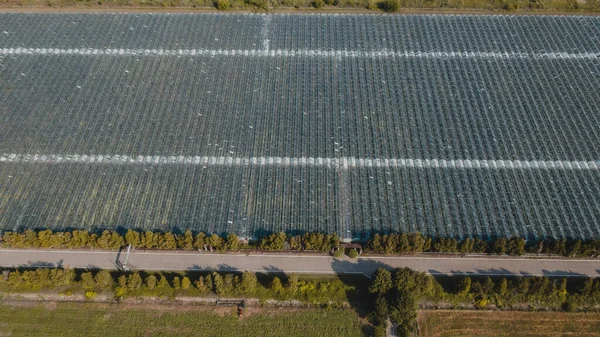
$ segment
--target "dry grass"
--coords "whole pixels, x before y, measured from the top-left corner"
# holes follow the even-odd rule
[[[574,313],[552,312],[528,312],[472,311],[440,310],[433,311],[421,311],[418,318],[420,337],[479,336],[492,336],[496,337],[505,336],[600,336],[600,313]]]
[[[0,336],[25,336],[29,337],[40,336],[84,336],[88,337],[123,336],[218,336],[222,337],[255,336],[260,337],[299,336],[363,336],[363,328],[356,313],[350,310],[330,309],[317,309],[287,310],[279,308],[268,308],[248,307],[247,314],[242,319],[238,318],[234,307],[155,305],[104,304],[90,303],[44,303],[26,307],[0,301]]]

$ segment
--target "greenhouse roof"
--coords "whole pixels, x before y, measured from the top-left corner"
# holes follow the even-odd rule
[[[243,237],[257,237],[274,230],[297,234],[306,231],[334,232],[345,238],[365,238],[377,232],[419,232],[434,236],[502,236],[600,238],[600,16],[400,15],[131,14],[50,14],[4,13],[0,15],[0,229],[41,228],[132,228],[148,230],[190,229],[217,233],[234,232]]]

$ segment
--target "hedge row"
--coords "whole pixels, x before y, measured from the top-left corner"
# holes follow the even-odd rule
[[[315,304],[328,303],[333,302],[338,304],[347,301],[347,291],[354,289],[338,279],[332,280],[300,280],[298,275],[294,274],[281,278],[277,276],[264,276],[263,283],[259,282],[256,274],[252,272],[226,273],[212,272],[201,275],[197,272],[191,273],[133,273],[111,272],[106,270],[77,272],[72,269],[57,269],[40,268],[32,270],[12,270],[5,273],[4,277],[0,276],[0,289],[5,289],[11,291],[28,291],[55,290],[67,295],[80,291],[84,293],[86,297],[93,298],[99,293],[111,293],[118,299],[129,296],[173,296],[177,294],[191,296],[204,296],[210,294],[215,294],[219,296],[231,296],[285,299],[294,299]]]
[[[87,248],[117,249],[129,243],[136,248],[171,250],[219,250],[258,249],[267,251],[300,250],[330,252],[336,246],[340,245],[340,241],[336,234],[306,233],[304,235],[288,236],[284,233],[275,233],[267,236],[256,242],[243,242],[234,234],[220,236],[215,234],[209,235],[201,232],[195,234],[188,230],[181,234],[154,232],[149,231],[143,232],[131,230],[122,235],[114,231],[104,231],[98,234],[83,230],[75,230],[68,232],[54,232],[50,230],[37,231],[27,230],[23,232],[5,232],[1,241],[4,246],[19,248]],[[389,254],[416,253],[420,252],[498,254],[521,255],[526,253],[541,254],[555,254],[570,257],[597,257],[600,252],[600,240],[564,240],[550,239],[526,242],[523,238],[501,238],[487,241],[477,238],[467,238],[460,240],[453,238],[430,238],[417,233],[403,234],[376,235],[365,243],[365,249],[370,252]]]

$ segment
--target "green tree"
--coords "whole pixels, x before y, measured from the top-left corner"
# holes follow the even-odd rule
[[[207,244],[208,244],[213,247],[213,249],[219,250],[224,248],[224,242],[223,238],[222,238],[216,234],[212,234],[207,240]]]
[[[582,244],[581,240],[577,240],[570,242],[570,244],[568,246],[566,255],[569,257],[574,257],[580,254],[582,246]]]
[[[375,234],[373,238],[370,242],[369,245],[372,250],[377,253],[384,253],[386,250],[382,236],[378,234]]]
[[[126,232],[125,237],[125,243],[129,245],[130,244],[134,247],[139,247],[141,243],[141,240],[140,233],[136,231],[130,229]]]
[[[163,234],[163,239],[159,248],[161,249],[168,250],[173,250],[177,248],[177,241],[175,237],[172,233],[168,232]]]
[[[91,272],[81,273],[81,284],[84,288],[85,289],[90,290],[94,288],[95,284],[95,282],[93,276]]]
[[[373,314],[377,325],[386,325],[389,314],[389,309],[387,301],[385,297],[381,295],[377,297],[375,301]]]
[[[240,241],[238,236],[236,234],[232,233],[227,236],[227,241],[226,243],[227,249],[232,250],[237,250],[239,246]]]
[[[411,247],[411,251],[416,253],[424,251],[425,242],[425,238],[418,232],[409,235],[409,243]]]
[[[235,283],[239,283],[239,278],[237,278],[237,282],[236,281],[236,279],[233,274],[227,274],[223,276],[224,294],[232,294],[237,284]]]
[[[74,230],[72,233],[71,239],[69,243],[66,245],[70,248],[77,248],[88,247],[90,244],[90,235],[88,231],[82,230]]]
[[[504,238],[497,238],[491,245],[491,253],[496,254],[505,254],[507,251],[507,240]]]
[[[9,273],[7,281],[8,285],[13,289],[17,289],[23,282],[21,275],[21,273],[17,270],[9,272]]]
[[[126,275],[122,275],[118,277],[118,284],[120,288],[126,288],[127,286],[127,277]]]
[[[148,289],[152,289],[151,290],[156,288],[158,281],[155,275],[149,275],[146,279],[146,285]]]
[[[143,282],[142,277],[137,272],[130,275],[129,276],[127,280],[127,286],[129,290],[136,290],[140,288]]]
[[[177,239],[178,240],[177,247],[181,249],[186,250],[190,250],[194,249],[194,239],[192,231],[188,228],[183,235],[179,235]]]
[[[220,11],[225,11],[230,7],[230,3],[229,0],[216,0],[215,3],[215,7]]]
[[[399,236],[395,234],[391,234],[389,235],[385,235],[382,237],[383,245],[383,252],[386,254],[391,254],[399,252],[402,252],[402,250],[398,248],[399,242]]]
[[[293,273],[289,276],[289,277],[287,281],[287,287],[288,291],[291,295],[295,295],[298,291],[299,285],[299,278],[297,274]]]
[[[399,0],[385,0],[379,4],[378,7],[382,10],[386,12],[396,12],[400,9],[400,4]]]
[[[507,251],[509,255],[515,255],[520,256],[524,254],[525,254],[525,240],[522,238],[511,238],[508,243]]]
[[[223,295],[225,292],[225,287],[224,282],[222,277],[219,273],[215,272],[211,273],[212,279],[212,289],[216,295]]]
[[[463,254],[470,253],[473,251],[474,245],[475,244],[474,239],[470,238],[466,238],[460,242],[459,247],[459,252]]]
[[[198,290],[202,292],[206,290],[207,289],[205,281],[203,276],[200,276],[199,279],[194,282],[195,285]]]
[[[417,303],[416,294],[413,292],[399,289],[394,296],[389,312],[390,312],[390,318],[398,324],[397,332],[399,336],[410,336],[411,332],[412,332],[417,315]]]
[[[159,281],[157,285],[157,288],[163,290],[168,290],[172,288],[169,283],[167,279],[163,276],[165,275],[160,275]]]
[[[176,276],[173,279],[173,288],[177,290],[181,288],[181,281],[180,277]]]
[[[286,235],[282,232],[278,232],[280,233],[275,233],[265,237],[260,241],[259,248],[263,250],[269,250],[274,251],[283,250],[285,245],[286,239]]]
[[[506,296],[508,293],[508,282],[506,278],[502,278],[500,281],[500,282],[497,287],[497,293],[502,296]]]
[[[111,286],[112,286],[113,281],[112,277],[108,271],[106,270],[100,270],[95,276],[95,281],[98,286],[102,288],[107,288]]]
[[[151,249],[157,247],[157,243],[155,239],[155,233],[154,233],[150,231],[146,231],[143,235],[141,239],[141,245],[146,248]]]
[[[191,280],[187,277],[183,277],[181,281],[181,288],[184,290],[188,290],[190,288],[191,284]]]
[[[193,247],[196,249],[204,249],[204,246],[206,242],[206,234],[202,232],[201,232],[197,234],[194,240],[194,242]]]
[[[473,249],[473,253],[478,253],[482,254],[487,252],[488,251],[488,247],[487,242],[477,237],[475,237],[474,240]]]
[[[37,233],[39,243],[40,247],[48,248],[52,247],[51,237],[53,235],[51,230],[42,230]]]
[[[293,250],[300,250],[302,249],[302,245],[301,238],[300,236],[293,236],[289,238],[290,249]]]
[[[460,296],[466,296],[469,294],[471,287],[471,278],[467,276],[463,277],[458,280],[456,285],[457,289],[457,294]]]
[[[282,293],[284,289],[280,279],[278,277],[274,277],[271,282],[269,287],[274,293],[279,295],[280,294]]]
[[[66,286],[70,285],[74,282],[76,274],[73,269],[57,269],[59,268],[50,270],[49,276],[50,278],[50,282],[55,286]]]
[[[413,251],[413,248],[411,247],[408,235],[405,233],[403,233],[398,236],[397,234],[398,240],[397,251],[400,253],[408,253]]]
[[[206,288],[207,289],[214,292],[214,288],[212,275],[210,274],[208,274],[204,280]]]
[[[242,277],[240,285],[240,289],[243,294],[254,294],[256,291],[258,283],[258,281],[255,273],[246,271],[242,275]]]
[[[369,292],[381,295],[387,293],[393,286],[392,279],[392,275],[390,271],[380,268],[375,272],[375,273],[371,284],[369,288]]]

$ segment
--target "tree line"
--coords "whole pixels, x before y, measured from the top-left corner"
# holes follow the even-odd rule
[[[58,290],[63,294],[70,295],[74,292],[82,291],[89,300],[101,293],[112,294],[116,300],[129,296],[165,296],[170,297],[175,295],[192,296],[206,296],[212,294],[219,296],[232,296],[286,300],[294,299],[313,304],[340,304],[347,300],[347,291],[354,289],[338,279],[303,280],[296,274],[279,276],[261,275],[261,280],[254,272],[234,272],[230,273],[214,272],[153,273],[139,272],[122,272],[102,270],[77,270],[65,268],[40,268],[29,270],[7,270],[0,278],[0,289],[11,291],[33,291]]]
[[[388,317],[397,323],[398,336],[410,336],[414,327],[418,308],[422,305],[436,305],[440,303],[449,303],[456,307],[483,309],[491,308],[529,310],[562,310],[566,311],[587,310],[596,310],[600,302],[600,279],[586,278],[558,278],[525,276],[510,278],[501,278],[457,276],[450,277],[444,280],[444,286],[432,276],[406,268],[398,268],[393,270],[378,269],[373,276],[369,289],[374,298],[370,319],[375,326],[374,336],[386,336],[387,322]]]
[[[43,230],[39,231],[27,230],[20,232],[5,232],[2,237],[2,244],[9,247],[22,248],[88,248],[117,249],[127,244],[143,249],[179,250],[215,250],[220,251],[246,249],[257,249],[270,251],[297,250],[331,252],[333,248],[340,245],[340,238],[335,234],[327,234],[316,232],[309,232],[302,235],[287,235],[283,232],[270,234],[254,242],[241,241],[234,233],[222,236],[216,234],[194,233],[189,229],[182,233],[160,232],[129,230],[123,235],[115,231],[106,230],[98,233],[85,230],[62,231]],[[365,242],[365,251],[384,254],[396,254],[430,252],[439,253],[522,255],[527,253],[536,254],[554,254],[569,257],[597,257],[600,252],[600,240],[595,239],[585,240],[548,239],[526,241],[522,238],[499,238],[488,240],[477,238],[465,238],[461,240],[454,238],[432,238],[418,233],[395,233],[383,235],[377,234]]]

